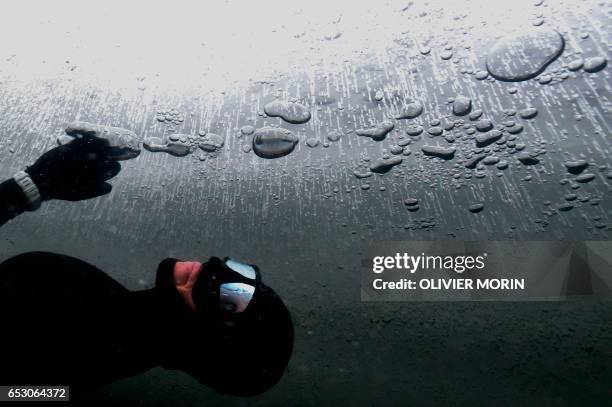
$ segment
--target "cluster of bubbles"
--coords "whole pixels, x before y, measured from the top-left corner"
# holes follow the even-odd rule
[[[221,149],[225,143],[225,137],[212,133],[207,133],[201,130],[198,135],[182,134],[175,133],[170,135],[167,141],[163,142],[161,138],[155,137],[151,137],[146,139],[143,144],[145,149],[151,152],[164,152],[174,156],[181,157],[188,155],[199,149],[205,153],[214,153]],[[200,159],[206,159],[203,154]]]
[[[371,178],[375,174],[383,176],[402,164],[408,155],[420,159],[452,163],[451,178],[483,178],[485,168],[492,168],[498,177],[512,165],[531,166],[539,164],[542,156],[547,152],[543,144],[528,148],[519,138],[524,129],[523,121],[535,119],[539,113],[535,107],[526,106],[519,110],[507,109],[502,120],[494,121],[486,116],[484,111],[476,106],[471,97],[459,94],[449,100],[449,115],[441,119],[433,119],[426,123],[410,122],[421,116],[426,108],[419,100],[407,100],[394,112],[382,121],[344,132],[336,130],[328,132],[323,148],[340,140],[343,134],[353,134],[358,137],[369,138],[375,143],[388,140],[390,134],[398,134],[381,156],[373,159],[362,157],[352,174],[359,179]],[[550,64],[562,55],[566,46],[564,36],[556,30],[543,24],[543,17],[539,16],[530,25],[498,40],[487,52],[484,69],[462,71],[473,75],[476,80],[519,82],[533,79],[544,85],[567,79],[570,72],[582,71],[596,74],[607,66],[607,59],[601,55],[584,59],[577,54],[560,69],[546,71]],[[239,137],[251,137],[250,143],[241,147],[246,154],[252,150],[259,158],[274,159],[292,154],[301,139],[289,129],[267,125],[259,128],[249,125],[240,127]],[[174,156],[185,156],[199,149],[204,153],[213,153],[224,147],[224,136],[200,131],[197,135],[183,134],[170,134],[165,141],[158,137],[150,137],[144,141],[143,147],[150,152],[164,152]],[[78,123],[68,127],[66,133],[70,136],[94,133],[108,138],[119,156],[131,159],[141,151],[135,135],[128,130]],[[265,104],[262,115],[279,118],[289,124],[306,124],[312,117],[309,107],[295,100],[277,100]],[[594,173],[586,171],[590,164],[584,160],[569,160],[564,163],[569,177],[562,180],[562,184],[578,185],[590,182],[597,177]],[[180,125],[184,120],[184,115],[174,108],[157,110],[156,121],[170,125]],[[582,201],[576,194],[566,194],[564,202],[557,207],[558,211],[569,211]],[[418,211],[420,207],[418,199],[412,197],[404,199],[404,205],[409,212]],[[453,46],[446,44],[438,55],[444,60],[453,59]],[[467,207],[470,213],[478,213],[484,210],[483,202],[474,202]],[[304,141],[307,147],[314,148],[322,144],[318,138],[311,137]],[[383,102],[386,93],[379,89],[372,95],[375,102]],[[397,128],[397,121],[410,121],[401,133]],[[421,55],[429,55],[432,49],[427,46],[420,49]],[[368,181],[362,181],[361,190],[371,189]],[[508,93],[517,93],[517,87],[511,87]],[[412,149],[417,142],[418,148]]]
[[[494,166],[501,172],[509,167],[509,156],[516,154],[518,163],[528,166],[539,163],[538,156],[546,153],[545,149],[525,152],[526,144],[518,142],[517,135],[523,131],[524,127],[517,119],[528,120],[535,118],[539,112],[533,107],[526,107],[518,111],[506,111],[507,119],[497,125],[489,119],[483,118],[484,110],[474,109],[472,99],[463,95],[458,95],[449,100],[452,117],[445,118],[444,123],[439,119],[432,119],[426,128],[419,124],[411,124],[405,127],[404,134],[399,134],[394,140],[388,151],[384,151],[382,157],[373,160],[362,158],[353,172],[354,176],[360,179],[368,178],[375,174],[384,174],[403,162],[403,158],[412,154],[410,146],[426,137],[428,141],[420,146],[420,152],[414,154],[424,159],[435,159],[443,161],[454,160],[461,148],[461,156],[457,165],[469,171],[476,170],[479,177],[485,166]],[[382,142],[395,127],[393,120],[387,120],[369,127],[357,129],[355,133],[359,136],[370,138],[377,142]],[[396,120],[408,120],[418,118],[424,111],[423,104],[417,101],[411,101],[399,109],[400,113],[394,116]],[[476,214],[484,208],[480,203],[468,209]],[[419,210],[418,204],[406,205],[409,211]],[[471,172],[465,176],[472,177]]]
[[[179,125],[183,122],[185,118],[182,113],[175,109],[158,109],[156,116],[156,120],[161,123]]]
[[[290,154],[298,143],[300,139],[289,130],[276,127],[262,127],[253,131],[252,148],[256,155],[262,158],[278,158]],[[311,118],[311,114],[308,108],[304,105],[295,101],[288,101],[274,100],[264,106],[264,113],[271,117],[278,117],[287,122],[293,124],[302,124],[308,122]]]
[[[174,156],[181,157],[188,155],[199,149],[205,153],[215,153],[225,145],[225,138],[217,134],[200,131],[197,136],[177,133],[171,134],[165,142],[159,137],[149,137],[144,142],[144,148],[151,152],[163,152]],[[252,142],[250,146],[243,146],[243,151],[248,153],[252,149],[257,156],[264,158],[276,158],[284,156],[292,152],[299,141],[298,137],[289,130],[277,127],[265,126],[257,129],[250,125],[244,125],[240,130],[240,136],[252,136]],[[287,101],[275,100],[265,105],[264,112],[268,117],[278,117],[291,124],[303,124],[311,119],[311,113],[306,106],[295,101]],[[184,121],[184,115],[175,109],[162,109],[157,112],[156,120],[166,124],[177,125]],[[204,155],[199,159],[205,159]]]
[[[487,118],[482,118],[484,112],[479,109],[473,110],[472,100],[467,96],[459,95],[450,100],[454,119],[445,118],[445,123],[438,119],[431,120],[428,126],[424,124],[409,124],[404,131],[407,137],[400,135],[389,149],[390,154],[385,150],[382,158],[359,162],[353,173],[357,178],[369,178],[375,173],[383,174],[403,161],[402,156],[411,155],[410,145],[424,137],[445,142],[426,142],[414,156],[445,161],[456,160],[453,178],[485,177],[484,169],[488,166],[496,168],[498,177],[513,163],[512,156],[516,165],[531,166],[539,164],[542,156],[547,153],[544,141],[530,150],[519,138],[525,127],[520,121],[534,119],[538,114],[537,109],[529,106],[517,111],[510,108],[503,113],[507,116],[498,124]],[[489,50],[486,57],[486,70],[476,70],[466,69],[461,72],[473,74],[476,80],[497,80],[507,82],[519,82],[532,79],[543,85],[561,81],[570,77],[570,73],[581,70],[590,74],[604,70],[608,60],[601,54],[584,59],[578,54],[562,67],[546,72],[548,66],[562,55],[565,48],[565,38],[555,29],[544,26],[541,18],[531,26],[498,40]],[[564,163],[573,179],[562,179],[562,185],[570,183],[574,190],[598,177],[593,173],[579,174],[590,165],[582,159]],[[386,120],[369,127],[357,129],[356,134],[377,141],[383,140],[397,127],[392,120]],[[393,118],[397,120],[414,119],[423,114],[423,104],[418,101],[407,101]],[[452,59],[452,46],[446,45],[439,54],[442,59]],[[482,202],[468,205],[469,212],[478,213],[485,209]],[[572,202],[566,202],[557,206],[557,211],[569,211],[576,205]],[[413,198],[408,198],[406,208],[410,211],[417,211],[419,206]],[[385,99],[383,90],[377,90],[373,98],[377,103]],[[575,194],[569,194],[567,198],[580,202],[589,202],[588,196],[578,199]],[[432,49],[424,46],[420,51],[422,55],[428,55]],[[513,86],[507,92],[516,93],[519,89]],[[461,166],[467,170],[463,175],[460,170]],[[612,179],[612,171],[606,176]],[[530,175],[523,180],[531,180]]]
[[[165,141],[160,137],[150,137],[144,140],[143,146],[147,151],[154,152],[161,152],[178,157],[184,157],[197,151],[201,151],[200,160],[205,160],[208,154],[218,152],[225,144],[225,137],[214,133],[209,133],[204,130],[200,130],[197,135],[177,133],[174,133],[174,126],[182,124],[185,119],[185,114],[174,108],[169,108],[157,110],[156,121],[169,125],[169,129],[172,133],[167,136]]]

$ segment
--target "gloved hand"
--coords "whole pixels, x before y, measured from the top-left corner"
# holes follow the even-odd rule
[[[117,161],[109,155],[109,146],[108,141],[94,137],[80,137],[67,144],[59,146],[45,153],[32,165],[25,170],[29,175],[38,188],[41,195],[41,200],[58,199],[72,201],[83,200],[107,194],[113,188],[110,184],[105,182],[119,173],[121,166]]]

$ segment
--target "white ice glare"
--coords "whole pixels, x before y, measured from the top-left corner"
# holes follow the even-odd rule
[[[251,265],[243,263],[237,261],[232,259],[228,259],[225,264],[231,269],[236,272],[247,278],[254,280],[256,279],[256,274],[255,270]]]
[[[534,14],[533,0],[412,1],[298,0],[255,1],[251,0],[203,1],[116,1],[24,0],[5,4],[0,17],[0,77],[20,80],[64,78],[68,80],[88,82],[111,89],[128,88],[173,89],[179,91],[196,87],[208,90],[224,90],[238,83],[266,79],[278,73],[307,73],[352,61],[359,56],[378,55],[400,38],[409,38],[415,46],[445,32],[459,16],[466,31],[493,30],[498,34],[512,25],[514,21],[524,21]]]

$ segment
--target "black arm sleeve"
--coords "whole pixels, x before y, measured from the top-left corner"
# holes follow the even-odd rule
[[[12,179],[10,179],[0,184],[0,226],[21,213],[27,209],[27,202],[26,198],[18,184]]]

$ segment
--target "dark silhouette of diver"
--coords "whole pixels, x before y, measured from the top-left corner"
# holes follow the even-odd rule
[[[257,267],[228,259],[212,258],[204,264],[167,259],[161,262],[157,271],[155,288],[141,291],[130,291],[99,269],[76,258],[45,252],[19,254],[0,264],[0,344],[0,385],[69,385],[73,395],[99,388],[117,379],[138,374],[156,366],[184,371],[221,393],[240,396],[256,395],[270,388],[281,378],[292,352],[293,327],[289,311],[274,291],[262,283]],[[108,151],[108,143],[101,138],[80,138],[46,152],[30,167],[0,185],[0,225],[23,211],[36,209],[43,200],[58,199],[75,201],[107,194],[112,188],[106,181],[119,173],[121,166]]]

